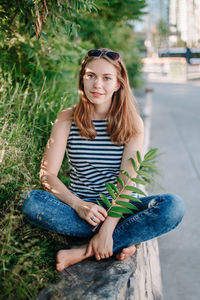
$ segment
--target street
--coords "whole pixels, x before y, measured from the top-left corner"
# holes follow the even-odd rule
[[[160,155],[158,160],[161,176],[156,177],[158,183],[150,193],[174,193],[180,195],[184,200],[186,207],[186,213],[181,224],[174,230],[158,238],[162,273],[164,300],[200,300],[200,220],[199,216],[200,208],[200,197],[198,192],[200,185],[200,83],[194,82],[176,84],[170,83],[157,83],[149,82],[147,87],[154,88],[154,92],[152,95],[152,112],[151,127],[150,148],[158,147],[160,150]]]

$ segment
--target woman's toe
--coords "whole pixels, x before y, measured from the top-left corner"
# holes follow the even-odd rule
[[[131,253],[131,249],[129,248],[124,248],[122,252],[122,253],[127,254]]]
[[[56,264],[56,269],[57,271],[61,271],[61,264]]]

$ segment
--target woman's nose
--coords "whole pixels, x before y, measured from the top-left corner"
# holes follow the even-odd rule
[[[101,78],[99,78],[97,77],[94,82],[94,86],[97,87],[101,87],[102,83],[102,82]]]

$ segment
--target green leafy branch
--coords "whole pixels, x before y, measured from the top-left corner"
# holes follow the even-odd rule
[[[112,183],[105,183],[106,188],[108,192],[112,199],[112,204],[109,200],[105,195],[101,193],[99,194],[101,199],[108,209],[107,212],[109,216],[118,218],[120,217],[124,218],[123,214],[135,214],[133,213],[139,209],[135,205],[127,201],[121,200],[122,199],[131,200],[134,202],[143,202],[136,197],[124,193],[125,190],[130,191],[143,196],[146,196],[145,192],[138,187],[131,185],[131,183],[137,185],[141,185],[145,186],[150,184],[153,180],[152,174],[157,169],[157,165],[156,165],[154,160],[157,156],[158,148],[154,148],[149,150],[144,156],[142,161],[141,155],[139,151],[136,152],[137,162],[132,158],[130,158],[131,163],[133,168],[137,175],[136,177],[131,177],[129,173],[124,170],[120,170],[121,173],[125,175],[127,179],[126,183],[119,177],[116,178],[117,182],[119,183],[122,188],[120,192],[117,187]],[[98,205],[102,206],[100,202],[97,200]]]

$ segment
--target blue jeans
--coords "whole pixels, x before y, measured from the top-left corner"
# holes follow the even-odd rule
[[[139,211],[133,215],[125,215],[125,219],[121,219],[114,231],[113,236],[113,253],[117,252],[126,247],[155,238],[174,229],[182,220],[185,210],[185,206],[183,201],[179,196],[171,194],[162,194],[145,197],[140,197],[141,203],[131,202],[139,208]],[[51,193],[39,190],[32,190],[26,198],[22,207],[22,211],[30,222],[35,225],[64,235],[91,238],[96,232],[91,231],[94,227],[79,217],[77,213],[69,206],[61,201]]]

